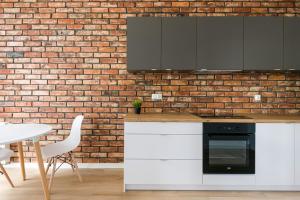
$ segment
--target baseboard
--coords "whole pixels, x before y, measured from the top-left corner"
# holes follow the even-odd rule
[[[210,191],[208,190],[219,191],[300,191],[300,186],[298,185],[292,185],[288,186],[284,185],[251,185],[247,186],[239,185],[228,185],[230,186],[222,185],[224,186],[218,185],[192,185],[160,184],[127,184],[123,187],[125,187],[125,191],[132,190],[197,190]]]
[[[124,168],[124,164],[122,163],[78,163],[78,167],[84,169],[122,169]],[[6,166],[4,167],[8,168],[19,168],[20,166],[20,164],[18,163],[12,163],[4,165]],[[28,168],[38,168],[38,167],[37,163],[25,163],[25,167]],[[64,164],[60,167],[63,168],[69,168],[71,167],[67,164]],[[44,163],[45,166],[48,166],[46,165],[48,164]]]

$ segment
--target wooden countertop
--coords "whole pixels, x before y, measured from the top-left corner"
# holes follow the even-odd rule
[[[201,122],[201,118],[198,117],[194,115],[186,113],[149,113],[137,114],[129,113],[125,118],[125,122]]]
[[[136,114],[130,113],[124,118],[125,122],[220,122],[227,123],[225,122],[231,123],[229,122],[248,123],[300,123],[300,115],[247,115],[243,115],[248,117],[250,118],[245,119],[237,119],[215,118],[203,118],[187,113],[147,113],[138,115]]]

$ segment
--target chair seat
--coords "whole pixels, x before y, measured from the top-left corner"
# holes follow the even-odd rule
[[[64,141],[63,141],[55,143],[46,145],[46,146],[41,148],[42,155],[44,159],[50,158],[53,157],[67,153],[73,150],[73,148],[69,148],[69,144]]]
[[[8,149],[0,149],[0,161],[6,160],[10,158],[12,156],[14,152],[12,150]]]

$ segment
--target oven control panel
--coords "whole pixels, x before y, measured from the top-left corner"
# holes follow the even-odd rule
[[[231,133],[237,134],[241,133],[242,134],[251,134],[255,133],[255,124],[253,123],[203,123],[203,132],[204,134],[215,133],[219,133],[226,134],[226,133],[233,134]]]

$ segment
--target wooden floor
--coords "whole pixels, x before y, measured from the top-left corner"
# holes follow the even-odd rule
[[[96,170],[86,169],[80,171],[83,177],[83,183],[80,183],[71,169],[63,169],[58,172],[54,182],[51,195],[51,200],[300,200],[300,192],[234,192],[230,191],[226,192],[218,191],[131,191],[124,193],[123,190],[123,169],[100,169]],[[33,169],[27,170],[28,180],[24,182],[21,179],[20,171],[16,169],[7,169],[7,170],[16,186],[14,189],[10,188],[3,176],[0,176],[0,200],[42,200],[43,195],[38,169]]]

